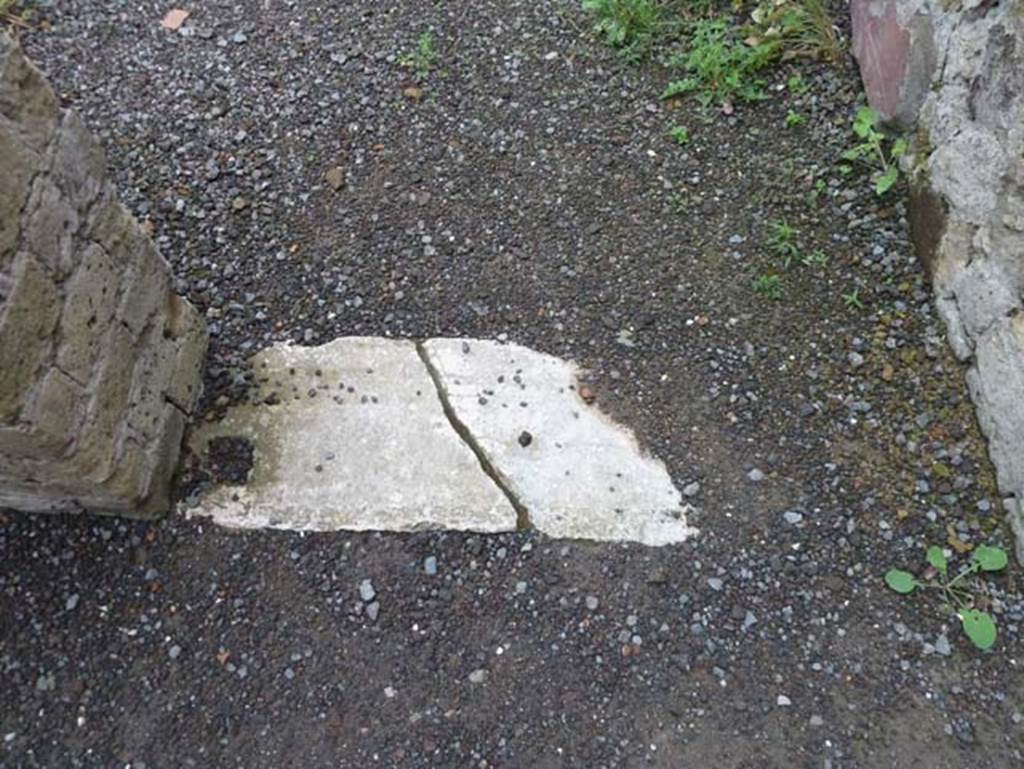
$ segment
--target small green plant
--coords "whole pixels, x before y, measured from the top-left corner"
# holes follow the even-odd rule
[[[879,114],[870,107],[861,107],[856,114],[852,128],[855,135],[860,141],[841,155],[842,159],[851,162],[860,162],[874,169],[872,176],[874,182],[876,195],[883,195],[897,182],[899,175],[898,159],[906,152],[908,144],[905,138],[901,137],[892,142],[890,148],[886,150],[886,136],[878,127],[880,120]],[[850,173],[849,166],[839,166],[843,173]]]
[[[842,295],[845,306],[850,309],[863,310],[865,306],[859,296],[859,288],[854,288],[850,293]]]
[[[817,207],[820,196],[827,192],[828,187],[824,179],[820,178],[816,180],[812,189],[808,191],[806,196],[808,205],[813,208]]]
[[[680,146],[686,146],[689,142],[690,139],[688,130],[685,126],[675,125],[669,131],[669,136]]]
[[[782,293],[781,278],[775,274],[761,274],[753,282],[753,287],[755,291],[770,300],[775,301],[782,299]]]
[[[788,78],[787,82],[787,86],[790,92],[799,95],[804,95],[810,90],[810,86],[799,73],[795,73]]]
[[[404,54],[399,58],[399,64],[406,68],[414,70],[419,78],[424,78],[429,74],[436,61],[437,55],[434,44],[433,34],[429,31],[424,31],[418,38],[416,49],[412,52]]]
[[[782,220],[769,221],[769,233],[767,239],[767,245],[773,254],[782,258],[784,269],[789,269],[793,261],[800,258],[799,250],[795,242],[797,231]]]
[[[664,14],[664,3],[660,0],[582,0],[582,8],[595,17],[594,31],[605,43],[619,50],[630,59],[641,59],[649,53],[665,23]]]
[[[949,564],[942,548],[934,545],[927,549],[926,558],[930,566],[923,581],[905,571],[891,569],[885,575],[885,582],[893,590],[902,594],[910,594],[918,588],[938,590],[942,595],[944,609],[959,618],[965,634],[978,649],[987,650],[993,646],[997,638],[997,626],[992,616],[979,608],[979,600],[972,591],[970,586],[979,582],[976,576],[981,572],[1000,572],[1008,565],[1007,553],[1002,548],[983,545],[976,548],[967,564],[961,566],[953,577],[949,577]]]
[[[786,126],[791,128],[805,124],[807,122],[807,118],[803,115],[793,110],[788,110],[785,120]]]
[[[673,193],[668,197],[669,204],[674,213],[681,215],[687,213],[689,205],[689,199],[685,194],[679,193]]]
[[[757,77],[757,73],[769,65],[776,57],[778,49],[776,42],[766,42],[751,47],[738,39],[736,32],[724,17],[700,20],[695,23],[687,54],[672,57],[671,65],[684,71],[685,77],[671,81],[663,94],[663,99],[685,94],[693,94],[705,108],[717,100],[722,103],[738,98],[744,101],[752,101],[764,98],[764,81]]]
[[[806,267],[824,267],[828,265],[829,258],[822,249],[816,249],[801,258],[801,263]]]

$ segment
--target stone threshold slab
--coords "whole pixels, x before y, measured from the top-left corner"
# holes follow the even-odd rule
[[[232,407],[222,421],[202,426],[191,439],[192,451],[208,464],[218,445],[234,442],[251,447],[252,466],[240,477],[207,490],[190,514],[206,515],[224,526],[319,531],[344,529],[400,531],[448,529],[493,533],[533,527],[553,537],[665,545],[682,541],[695,532],[685,523],[688,509],[661,462],[643,453],[632,433],[580,398],[576,384],[581,373],[573,363],[515,345],[475,339],[432,339],[418,345],[409,340],[348,336],[319,347],[273,346],[251,360],[256,382],[248,404]]]

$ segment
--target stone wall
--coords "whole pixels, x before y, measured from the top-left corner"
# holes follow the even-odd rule
[[[29,511],[87,511],[145,517],[166,511],[170,477],[176,464],[185,424],[199,394],[201,368],[207,341],[204,325],[191,306],[172,292],[169,266],[131,215],[120,205],[106,176],[104,154],[74,112],[60,109],[54,92],[13,41],[0,32],[0,506]]]
[[[914,131],[913,151],[903,162],[911,184],[911,227],[918,254],[932,277],[938,309],[947,325],[950,343],[958,357],[970,363],[968,383],[997,473],[998,484],[1018,538],[1018,557],[1024,562],[1024,2],[988,0],[853,0],[854,47],[871,104],[896,126]]]

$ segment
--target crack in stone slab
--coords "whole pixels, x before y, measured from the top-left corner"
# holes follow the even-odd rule
[[[684,504],[662,461],[643,453],[633,433],[581,398],[575,387],[582,372],[571,362],[517,345],[472,339],[431,339],[421,345],[437,376],[452,411],[499,474],[505,487],[530,511],[531,525],[552,537],[589,540],[629,540],[655,546],[681,542],[695,532],[685,522],[691,508]]]
[[[417,342],[416,346],[417,352],[434,384],[445,415],[454,431],[477,457],[483,471],[503,493],[517,513],[517,529],[526,530],[531,528],[528,510],[515,495],[488,457],[466,425],[460,421],[449,400],[441,381],[440,375],[428,356],[422,343]]]
[[[633,541],[655,546],[681,542],[694,533],[685,520],[689,510],[661,462],[641,451],[633,433],[581,399],[574,386],[579,372],[573,363],[515,345],[472,339],[432,339],[422,343],[373,337],[348,337],[317,347],[273,346],[251,359],[257,383],[248,403],[232,407],[221,422],[201,426],[191,441],[194,454],[205,458],[210,478],[224,478],[216,464],[232,459],[208,455],[207,447],[218,438],[237,437],[251,442],[254,461],[244,484],[214,486],[201,497],[196,512],[226,526],[318,530],[394,530],[457,529],[490,532],[534,528],[552,537],[586,540]]]

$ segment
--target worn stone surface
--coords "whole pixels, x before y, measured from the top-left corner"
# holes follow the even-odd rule
[[[1018,541],[1018,555],[1024,563],[1024,313],[1018,311],[1004,321],[993,323],[988,330],[974,341],[974,355],[967,379],[972,398],[977,405],[979,423],[989,442],[989,450],[996,469],[1000,489],[1006,497],[1006,507]]]
[[[517,512],[448,422],[435,388],[413,342],[371,338],[341,338],[317,348],[277,346],[259,353],[252,361],[259,385],[252,405],[235,406],[221,422],[205,427],[192,439],[193,450],[200,456],[209,456],[210,442],[220,437],[243,438],[253,443],[253,466],[244,485],[221,485],[203,498],[201,511],[224,525],[244,527],[276,527],[300,530],[393,530],[456,529],[491,532],[516,530]]]
[[[577,392],[578,369],[569,362],[519,346],[470,339],[434,339],[424,343],[424,351],[456,419],[464,426],[510,492],[524,508],[531,525],[552,536],[598,540],[636,540],[652,546],[680,542],[692,533],[685,522],[686,509],[662,462],[644,455],[631,432],[615,423],[594,405],[587,405]]]
[[[186,418],[198,398],[207,333],[192,307],[171,292],[170,268],[132,216],[118,203],[107,179],[103,152],[74,113],[60,110],[52,90],[12,40],[0,33],[0,506],[30,511],[81,511],[147,516],[167,510],[169,481],[177,459]]]
[[[937,306],[948,328],[950,343],[959,358],[970,363],[968,383],[997,473],[999,486],[1018,534],[1018,554],[1024,561],[1024,522],[1020,506],[1024,495],[1024,288],[1024,14],[1019,3],[996,3],[974,0],[953,5],[935,0],[860,0],[851,4],[855,41],[860,40],[859,62],[871,104],[887,115],[896,114],[905,126],[916,120],[915,142],[903,162],[911,187],[910,222],[919,257],[928,268],[934,284]],[[913,67],[885,66],[883,62],[899,58],[909,39],[911,59],[920,51],[941,51],[941,67],[924,67],[931,74],[925,79]]]

